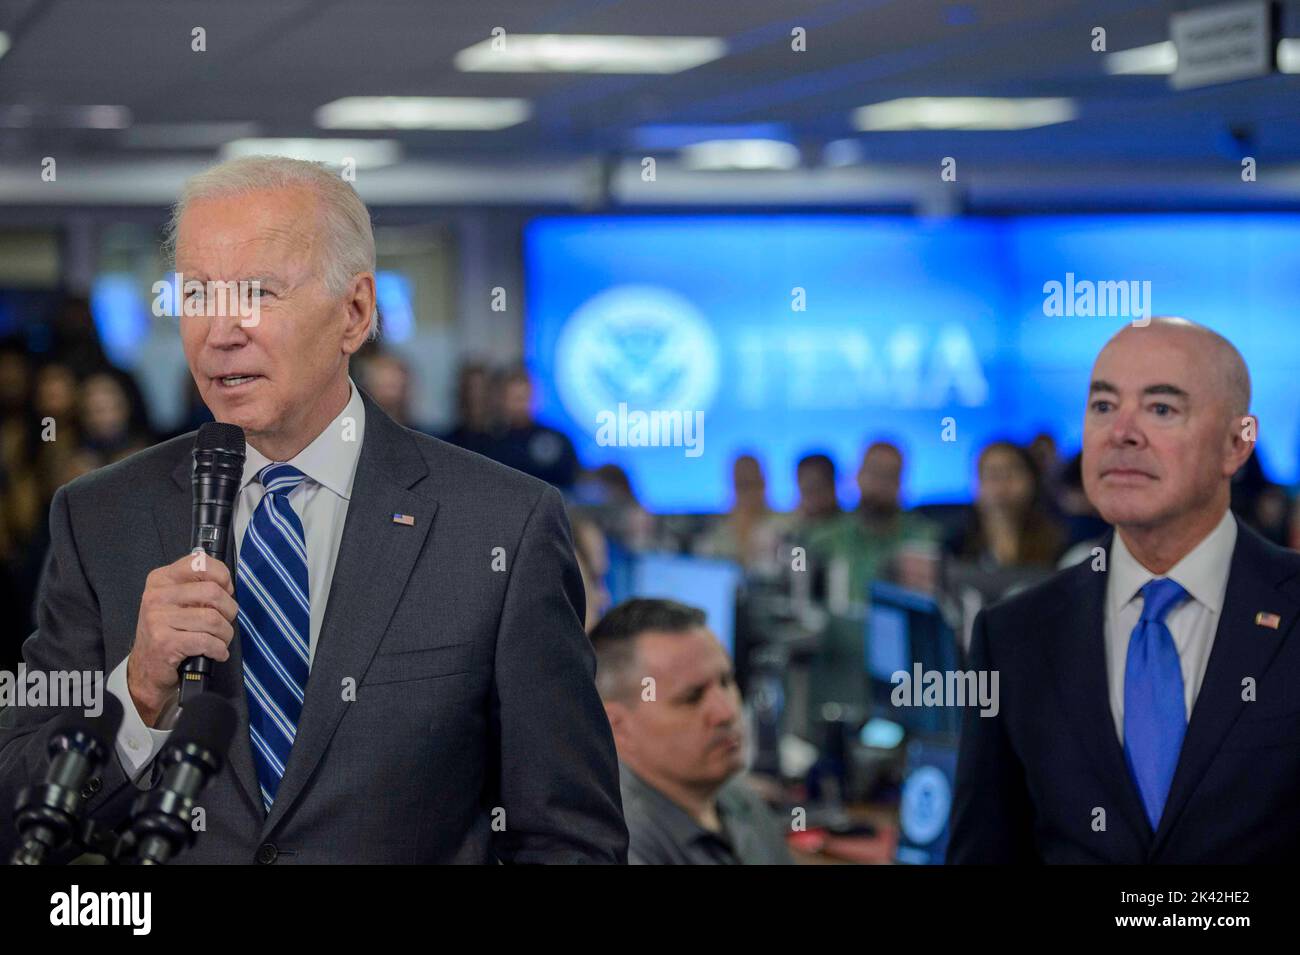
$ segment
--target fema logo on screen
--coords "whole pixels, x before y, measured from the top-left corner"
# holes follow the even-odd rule
[[[928,845],[942,834],[946,826],[951,806],[951,789],[948,779],[941,770],[933,766],[926,766],[918,769],[910,775],[904,784],[901,795],[899,816],[900,826],[905,836],[915,845]]]
[[[707,411],[717,390],[720,362],[717,341],[700,311],[682,295],[661,287],[645,285],[622,285],[605,290],[586,301],[569,317],[557,341],[555,371],[558,394],[570,417],[594,434],[599,413],[616,409],[621,402],[636,410]]]

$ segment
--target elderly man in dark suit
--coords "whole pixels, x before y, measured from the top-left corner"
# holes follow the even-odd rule
[[[1300,847],[1300,639],[1293,631],[1300,614],[1300,555],[1272,546],[1228,510],[1231,478],[1251,454],[1255,434],[1247,369],[1238,351],[1223,336],[1183,320],[1165,319],[1123,329],[1102,349],[1093,369],[1083,442],[1083,474],[1087,495],[1115,530],[1094,557],[980,614],[973,629],[972,667],[1000,672],[1001,704],[991,717],[971,708],[965,713],[953,807],[949,862],[1255,863],[1292,861]]]
[[[594,656],[582,629],[583,591],[559,494],[544,483],[396,424],[348,378],[349,357],[374,333],[374,243],[368,213],[351,186],[318,165],[259,156],[223,164],[191,180],[175,212],[171,239],[185,297],[179,325],[190,372],[216,419],[243,427],[249,446],[227,561],[196,561],[189,556],[191,434],[162,444],[60,489],[51,508],[52,549],[38,608],[38,630],[24,645],[29,668],[102,671],[127,712],[112,757],[89,788],[88,812],[107,822],[119,818],[132,795],[158,781],[155,759],[178,715],[177,665],[193,654],[217,660],[211,690],[231,700],[240,718],[226,767],[202,797],[206,826],[185,862],[625,862],[627,845],[613,739],[594,685]],[[17,789],[43,775],[51,712],[24,708],[0,736],[0,803],[12,807]],[[210,293],[219,283],[239,282],[237,307],[223,307]],[[15,836],[5,817],[0,846],[8,854]]]

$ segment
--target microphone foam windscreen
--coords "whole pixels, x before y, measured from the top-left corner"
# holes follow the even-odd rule
[[[232,424],[216,422],[207,422],[200,427],[195,444],[195,449],[200,451],[215,450],[219,449],[236,453],[242,457],[246,454],[245,443],[245,436],[242,428]]]
[[[204,692],[191,702],[185,705],[178,720],[170,744],[183,745],[192,742],[219,754],[224,758],[233,737],[237,720],[234,708],[224,697],[212,692]]]
[[[65,712],[58,716],[51,725],[47,739],[52,740],[59,736],[72,736],[78,733],[84,733],[96,739],[103,745],[107,747],[113,744],[124,717],[124,710],[122,704],[113,694],[105,692],[102,696],[100,713],[96,716],[89,716],[79,709]]]

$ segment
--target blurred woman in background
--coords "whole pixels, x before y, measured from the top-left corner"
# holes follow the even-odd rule
[[[958,558],[996,567],[1027,566],[1053,566],[1065,545],[1064,531],[1051,516],[1045,501],[1042,475],[1034,458],[1024,447],[1009,441],[995,441],[986,446],[979,455],[977,467],[978,490],[965,527],[952,548]]]
[[[756,457],[746,454],[736,457],[732,469],[733,503],[729,512],[717,519],[711,528],[695,542],[694,552],[698,555],[734,560],[747,570],[772,571],[777,560],[779,545],[787,522],[769,507],[766,492],[766,481],[762,466]]]
[[[117,370],[102,370],[89,375],[82,384],[79,409],[83,448],[111,463],[152,445],[155,439],[132,379]]]

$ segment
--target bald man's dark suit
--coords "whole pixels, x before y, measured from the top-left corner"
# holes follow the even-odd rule
[[[1300,554],[1278,548],[1240,522],[1217,632],[1158,830],[1153,833],[1127,765],[1110,710],[1103,636],[1107,574],[1087,560],[1027,591],[982,611],[974,625],[970,667],[999,672],[1000,708],[996,716],[982,718],[974,707],[965,710],[947,861],[959,863],[1218,863],[1293,862],[1300,854],[1300,634]],[[1256,621],[1259,613],[1277,615],[1277,628]]]
[[[582,627],[584,596],[560,495],[551,487],[486,459],[399,426],[365,395],[364,437],[322,629],[313,660],[295,743],[269,817],[262,808],[250,747],[238,638],[229,662],[216,665],[212,689],[232,701],[240,719],[226,768],[202,797],[207,827],[182,862],[491,862],[625,861],[627,843],[612,736],[594,684],[594,656]],[[165,443],[60,488],[51,507],[52,549],[39,602],[38,629],[23,647],[30,668],[111,671],[130,651],[146,575],[189,551],[192,433]],[[16,839],[8,811],[20,786],[44,776],[50,712],[24,709],[0,733],[0,851],[9,854]],[[114,753],[88,808],[106,821],[119,819],[135,792]],[[355,701],[344,699],[348,681],[356,681]],[[397,513],[415,518],[412,526],[393,522]]]

